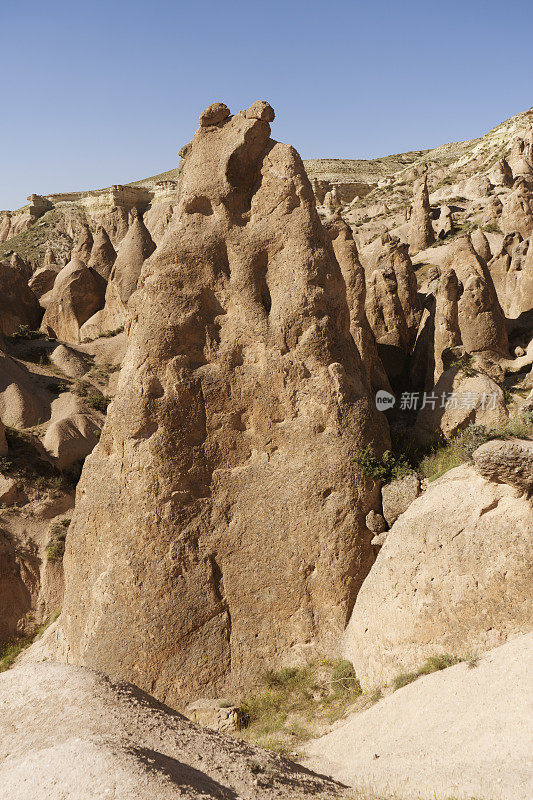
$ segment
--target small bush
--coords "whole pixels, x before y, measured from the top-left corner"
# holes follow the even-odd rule
[[[124,328],[124,326],[123,326],[118,327],[118,328],[101,333],[99,338],[111,338],[117,335],[122,332],[123,332]]]
[[[367,446],[358,450],[353,460],[355,464],[365,476],[369,477],[376,481],[381,481],[385,483],[404,477],[414,471],[413,470],[405,455],[397,455],[390,451],[385,451],[381,457],[376,457],[371,445]]]
[[[0,474],[4,474],[10,471],[12,467],[12,462],[10,458],[3,456],[1,457],[0,458]]]
[[[456,368],[466,376],[471,377],[475,376],[479,374],[479,370],[473,365],[473,357],[469,354],[465,354],[460,358],[452,362],[450,366],[453,368]]]
[[[43,338],[45,337],[45,334],[39,331],[35,331],[30,329],[28,325],[19,325],[15,332],[11,336],[7,337],[12,341],[25,340],[33,340]]]
[[[503,235],[503,232],[502,232],[500,227],[495,223],[489,223],[482,227],[482,231],[489,233],[496,233],[502,235]]]
[[[461,658],[448,654],[440,654],[429,657],[417,673],[420,675],[425,675],[445,669],[461,662]]]
[[[345,693],[349,693],[359,695],[362,691],[353,666],[351,662],[347,660],[340,660],[335,666],[332,672],[331,679],[331,687],[336,694]]]
[[[103,395],[89,394],[85,399],[85,404],[90,407],[103,413],[106,413],[109,404],[112,398]]]

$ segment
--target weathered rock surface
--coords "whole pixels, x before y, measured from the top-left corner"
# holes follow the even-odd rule
[[[101,331],[114,330],[124,325],[129,320],[128,309],[128,302],[137,285],[143,263],[154,251],[156,247],[140,215],[134,210],[131,223],[127,233],[120,244],[107,287],[105,299],[105,305],[98,323]]]
[[[377,453],[389,443],[385,424],[367,391],[352,336],[344,283],[329,237],[320,224],[311,187],[299,156],[291,147],[271,141],[269,123],[238,114],[219,125],[202,126],[186,149],[179,176],[179,206],[160,248],[144,264],[139,290],[130,298],[132,321],[128,350],[100,442],[85,463],[65,556],[67,587],[59,634],[68,644],[68,660],[127,676],[172,704],[223,692],[226,688],[252,683],[266,668],[305,660],[316,652],[335,653],[357,591],[374,558],[364,518],[378,500],[373,483],[360,476],[352,461],[354,448],[372,440]]]
[[[97,228],[87,264],[88,267],[93,269],[105,279],[109,278],[112,268],[117,256],[117,254],[109,237],[104,227],[100,225]]]
[[[188,705],[186,709],[186,715],[190,720],[203,726],[217,731],[224,732],[234,731],[238,729],[239,723],[239,717],[238,708],[225,700],[215,699],[200,699]]]
[[[38,329],[42,313],[37,299],[28,286],[22,274],[0,260],[0,335],[11,335],[21,326],[26,326],[32,330]]]
[[[305,765],[354,787],[357,795],[392,797],[410,800],[433,797],[452,798],[494,798],[500,800],[526,800],[533,795],[530,746],[531,692],[531,659],[533,655],[533,634],[520,636],[482,655],[474,669],[464,662],[422,678],[386,697],[367,710],[353,713],[337,724],[331,732],[305,745]],[[365,791],[367,786],[373,787],[370,795]]]
[[[521,493],[529,495],[533,492],[533,441],[522,440],[508,441],[493,440],[482,445],[474,451],[472,458],[476,471],[486,479],[498,483],[505,483],[515,488]]]
[[[55,281],[42,322],[41,329],[49,335],[68,342],[75,343],[80,342],[80,328],[93,314],[103,306],[105,297],[106,282],[97,272],[89,268],[79,259],[74,259],[60,271]]]
[[[94,241],[90,226],[83,222],[80,227],[75,245],[71,255],[71,261],[76,259],[88,264],[90,257]]]
[[[431,213],[427,181],[427,176],[424,175],[415,181],[413,188],[413,201],[410,218],[410,224],[409,243],[412,251],[415,252],[426,249],[435,241],[435,237],[431,221]]]
[[[421,493],[421,480],[419,474],[413,473],[402,478],[385,485],[382,488],[382,496],[383,514],[389,526],[393,525],[400,515],[406,511],[409,506]]]
[[[343,790],[338,784],[264,750],[228,736],[202,729],[130,684],[115,682],[97,673],[77,667],[50,663],[37,663],[13,668],[0,676],[0,713],[2,720],[2,736],[0,740],[0,796],[14,800],[96,800],[114,796],[123,800],[183,800],[237,798],[244,800],[273,800],[285,796],[332,798]]]
[[[532,505],[525,497],[517,497],[513,486],[486,481],[472,466],[464,465],[447,472],[414,501],[392,527],[369,575],[360,590],[345,636],[345,656],[352,661],[362,685],[367,688],[386,683],[401,673],[416,670],[428,657],[437,653],[460,655],[479,652],[502,643],[511,635],[531,630],[533,606],[531,595],[531,557]]]

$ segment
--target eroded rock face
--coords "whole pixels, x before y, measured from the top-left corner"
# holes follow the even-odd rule
[[[420,301],[418,296],[416,275],[408,251],[408,245],[401,242],[398,238],[387,235],[382,241],[384,250],[379,255],[377,264],[378,268],[392,268],[396,277],[398,297],[401,304],[411,343],[414,342],[422,314]]]
[[[99,323],[101,331],[116,329],[126,324],[129,319],[128,308],[128,302],[137,285],[143,263],[154,251],[156,246],[136,209],[132,209],[131,224],[127,233],[120,244],[107,287],[105,299],[105,304]]]
[[[431,355],[434,362],[433,385],[436,383],[445,369],[442,358],[444,350],[455,347],[461,344],[461,337],[458,314],[459,289],[457,277],[453,270],[444,270],[439,279],[435,299],[434,342]]]
[[[178,206],[162,243],[144,265],[138,289],[130,299],[131,325],[129,347],[100,442],[85,463],[65,556],[67,588],[59,635],[67,643],[69,660],[126,676],[173,704],[252,682],[268,667],[305,660],[317,652],[335,652],[358,589],[374,558],[364,517],[378,503],[375,488],[358,474],[351,460],[354,448],[372,440],[377,451],[387,446],[386,424],[370,399],[352,337],[343,279],[329,238],[319,221],[309,180],[296,150],[273,141],[263,117],[243,113],[214,122],[211,112],[182,154]]]
[[[369,689],[388,682],[401,673],[418,669],[427,657],[440,653],[463,655],[483,651],[504,642],[508,636],[531,630],[531,504],[526,498],[518,498],[512,486],[487,481],[470,466],[464,465],[450,471],[429,486],[422,496],[415,500],[389,531],[372,570],[359,593],[345,636],[345,656],[352,661],[363,686]]]
[[[101,225],[97,227],[87,266],[93,269],[105,279],[109,278],[113,265],[116,259],[117,255],[109,237],[105,229]]]
[[[23,275],[4,262],[0,262],[0,335],[12,335],[19,326],[28,326],[32,331],[39,327],[42,312],[37,299],[26,283]]]
[[[505,483],[517,489],[519,493],[529,496],[533,493],[533,441],[500,441],[496,440],[482,444],[472,455],[475,470],[486,479],[498,483]]]
[[[391,390],[389,381],[377,351],[376,341],[368,320],[365,309],[366,289],[364,270],[359,260],[357,249],[351,229],[344,221],[339,213],[325,225],[332,239],[334,251],[342,273],[346,286],[347,299],[350,312],[350,330],[361,357],[362,364],[361,369],[368,371],[369,378],[373,389]]]
[[[40,328],[49,335],[68,342],[76,343],[80,341],[80,328],[93,314],[103,306],[105,296],[106,282],[97,272],[89,268],[80,259],[72,259],[58,274],[49,297],[45,314]]]
[[[427,177],[425,174],[416,180],[413,186],[413,201],[410,219],[410,224],[409,243],[413,252],[426,249],[435,241],[435,237],[431,221],[431,214],[427,181]]]

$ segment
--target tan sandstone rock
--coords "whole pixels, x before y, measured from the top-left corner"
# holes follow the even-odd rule
[[[106,282],[98,273],[88,267],[78,259],[72,259],[60,272],[55,281],[42,322],[41,329],[49,335],[73,343],[80,342],[80,328],[93,314],[103,306],[105,297]]]
[[[139,287],[130,300],[132,321],[127,352],[99,444],[86,460],[65,553],[66,589],[58,636],[68,644],[68,660],[126,676],[173,705],[255,682],[267,668],[305,661],[315,653],[335,653],[358,588],[374,559],[365,517],[377,503],[376,487],[360,475],[353,462],[354,449],[372,440],[378,453],[389,444],[386,424],[368,393],[352,339],[344,281],[329,238],[319,220],[310,183],[301,160],[293,147],[271,141],[269,123],[240,114],[197,130],[180,166],[178,207],[162,244],[144,264]]]
[[[427,248],[435,241],[435,237],[431,221],[429,197],[427,182],[427,177],[425,174],[416,180],[413,185],[413,198],[412,207],[409,224],[409,242],[412,252],[416,252]]]
[[[429,656],[441,653],[465,655],[495,647],[512,634],[530,631],[533,609],[530,589],[532,577],[530,553],[533,509],[526,498],[517,498],[513,487],[487,481],[470,466],[464,465],[450,471],[429,486],[422,496],[415,500],[392,527],[369,575],[359,593],[345,636],[345,655],[353,664],[363,687],[369,688],[389,682],[401,673],[418,669]]]
[[[93,269],[105,279],[109,278],[112,268],[117,256],[117,254],[109,237],[104,227],[100,225],[97,228],[94,239],[87,266]]]
[[[529,496],[533,491],[533,441],[522,440],[506,441],[494,440],[484,444],[475,450],[472,456],[474,466],[477,472],[489,481],[494,481],[498,483],[505,483],[515,488],[521,493]]]
[[[71,261],[76,259],[88,264],[90,258],[93,245],[94,242],[92,233],[90,227],[85,223],[81,223],[78,236],[71,254]]]
[[[26,283],[23,275],[4,262],[0,262],[0,335],[11,335],[21,326],[26,326],[32,330],[38,329],[42,313],[37,299]]]

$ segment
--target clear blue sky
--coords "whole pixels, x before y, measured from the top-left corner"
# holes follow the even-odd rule
[[[0,124],[0,209],[20,207],[30,192],[42,193],[93,188],[135,180],[176,166],[178,149],[193,135],[199,114],[211,101],[225,101],[236,112],[258,99],[268,99],[276,110],[272,137],[293,144],[304,157],[374,157],[478,136],[509,116],[533,106],[533,60],[531,54],[532,0],[448,0],[444,2],[357,0],[271,0],[267,3],[238,0],[126,0],[29,0],[20,3],[0,0],[1,119]]]

